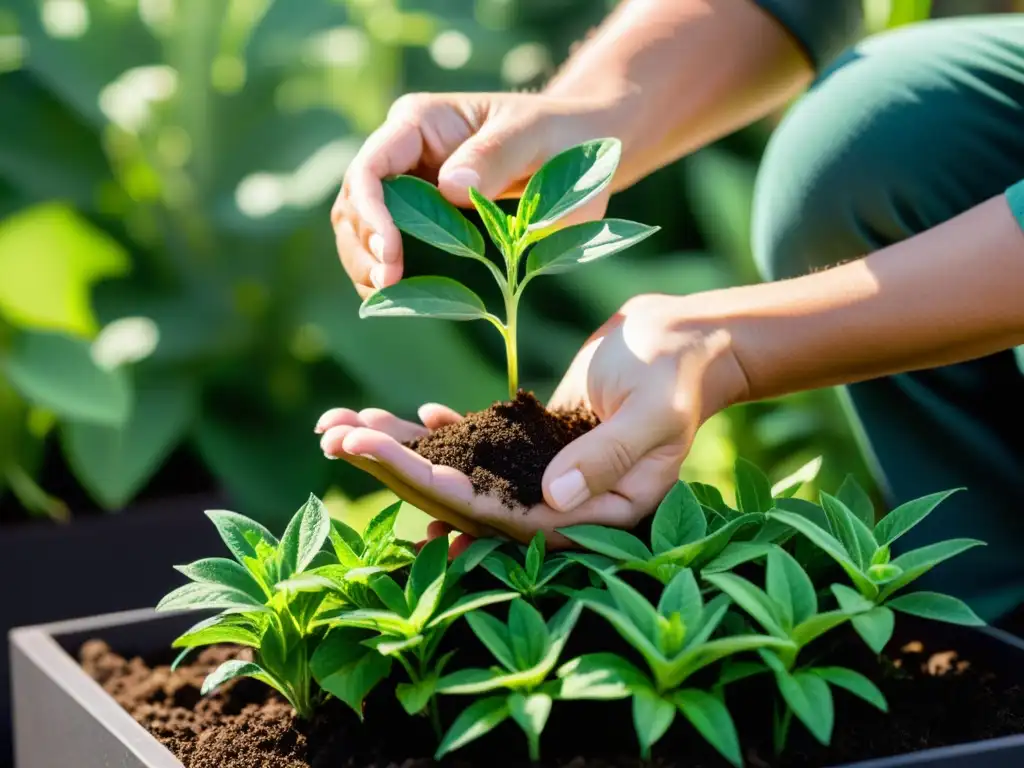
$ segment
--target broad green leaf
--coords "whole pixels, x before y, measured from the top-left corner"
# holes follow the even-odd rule
[[[553,668],[558,656],[568,639],[582,612],[583,604],[576,599],[572,599],[561,607],[546,623],[548,640],[546,653],[542,664],[549,660],[551,668]]]
[[[641,756],[645,759],[649,757],[651,749],[664,735],[676,717],[676,707],[672,702],[663,698],[656,692],[648,688],[639,688],[633,692],[633,718],[634,726],[641,748]]]
[[[817,612],[818,606],[814,585],[806,572],[792,555],[777,546],[767,554],[766,581],[766,593],[780,607],[790,627],[798,625]]]
[[[982,626],[986,623],[963,601],[948,595],[931,592],[917,592],[894,598],[887,603],[888,607],[894,610],[923,618],[949,623],[968,626]]]
[[[658,563],[667,562],[683,565],[691,565],[696,568],[701,568],[704,563],[712,561],[726,548],[732,539],[743,528],[763,521],[764,516],[760,514],[741,514],[720,527],[708,536],[674,548],[657,555],[654,562]]]
[[[454,255],[483,260],[485,252],[485,243],[480,233],[457,208],[446,200],[435,186],[421,179],[410,176],[397,176],[383,182],[385,203],[398,229],[411,236]]]
[[[839,564],[863,594],[875,597],[878,593],[878,587],[865,576],[851,559],[842,544],[834,537],[811,521],[796,514],[775,509],[769,516],[790,526],[802,534]]]
[[[545,556],[545,539],[542,531],[538,531],[534,536],[527,551],[526,560],[526,573],[531,583],[536,584],[539,577]]]
[[[816,478],[820,471],[823,461],[822,457],[818,456],[805,464],[789,475],[779,481],[771,487],[771,495],[776,498],[789,498],[796,494],[804,484],[811,482]]]
[[[830,743],[834,722],[834,708],[832,696],[827,683],[821,678],[808,672],[799,672],[793,675],[776,671],[776,679],[781,693],[788,706],[819,742],[826,746]]]
[[[688,484],[678,480],[658,507],[652,523],[652,549],[655,554],[661,554],[677,547],[697,541],[705,536],[707,523],[699,501]]]
[[[652,557],[652,553],[640,539],[623,530],[595,525],[576,525],[557,529],[562,534],[575,543],[599,554],[621,561],[649,561]]]
[[[398,656],[410,649],[420,646],[424,641],[423,635],[417,633],[417,635],[400,639],[396,639],[386,636],[380,636],[367,641],[365,644],[377,650],[381,655],[393,657]]]
[[[420,551],[412,565],[406,588],[406,596],[409,606],[415,606],[431,584],[444,577],[448,558],[448,547],[449,543],[446,537],[439,537],[427,542]]]
[[[236,589],[249,595],[252,599],[261,603],[265,602],[269,596],[251,574],[241,565],[235,561],[224,558],[207,558],[182,566],[174,566],[176,570],[195,582],[213,584],[218,584]]]
[[[368,584],[373,591],[381,600],[387,609],[405,617],[409,616],[409,607],[403,590],[393,578],[387,574],[378,572],[373,574],[369,577]]]
[[[768,632],[780,638],[786,638],[788,634],[778,613],[778,608],[766,593],[746,579],[731,573],[720,573],[705,576],[705,580],[722,591],[753,618]]]
[[[610,623],[620,636],[636,649],[644,658],[653,670],[666,661],[655,643],[657,613],[655,613],[650,637],[643,631],[625,614],[612,605],[596,596],[606,594],[595,590],[591,592],[586,590],[578,594],[584,606],[597,613]]]
[[[170,611],[211,609],[230,610],[234,612],[261,612],[269,610],[262,601],[241,590],[219,584],[193,582],[182,586],[167,594],[156,606],[156,611]]]
[[[547,560],[542,566],[540,574],[535,586],[539,588],[546,585],[559,575],[562,571],[574,564],[572,560],[561,556],[560,558]]]
[[[501,552],[493,552],[481,563],[482,567],[495,578],[502,582],[507,586],[520,592],[525,591],[529,581],[523,568],[511,557]]]
[[[858,519],[871,529],[874,530],[876,523],[874,505],[870,497],[856,481],[852,475],[847,475],[836,494],[836,498],[848,507]]]
[[[932,494],[908,502],[897,507],[879,521],[874,530],[874,535],[880,545],[892,544],[896,540],[914,527],[933,511],[937,506],[954,493],[961,489],[955,489]]]
[[[319,686],[346,704],[362,719],[363,715],[363,702],[372,689],[389,675],[392,662],[390,658],[360,643],[364,634],[345,629],[334,629],[322,640],[310,660],[310,671]]]
[[[418,631],[422,630],[434,616],[435,612],[440,604],[446,576],[443,573],[425,588],[415,604],[409,617],[409,623]],[[447,543],[442,536],[442,542]]]
[[[822,508],[829,520],[833,532],[853,561],[861,571],[866,570],[878,545],[871,530],[859,520],[845,504],[823,491],[820,495]]]
[[[528,279],[543,274],[558,274],[569,270],[578,265],[600,260],[633,246],[657,232],[659,228],[619,219],[604,219],[569,226],[549,234],[530,250],[525,273]]]
[[[629,662],[619,656],[609,653],[596,653],[579,657],[564,664],[557,672],[560,682],[558,690],[560,699],[612,700],[625,698],[631,695],[631,690],[650,685],[644,674]]]
[[[727,595],[719,594],[709,601],[703,610],[696,632],[692,631],[688,632],[687,646],[693,648],[707,641],[719,626],[727,613],[731,604],[731,600]]]
[[[678,685],[698,671],[724,658],[747,651],[772,648],[787,652],[794,652],[795,646],[790,640],[762,635],[735,635],[705,642],[691,647],[681,656],[674,660],[670,684]]]
[[[427,628],[433,628],[454,620],[465,614],[470,614],[485,606],[517,599],[520,595],[515,592],[493,591],[487,591],[463,596],[448,608],[434,616],[427,624]]]
[[[311,494],[308,500],[296,513],[288,525],[282,538],[279,553],[280,574],[282,579],[303,573],[316,555],[320,551],[328,537],[331,529],[330,518],[320,499]]]
[[[658,613],[666,617],[671,616],[674,612],[679,615],[688,634],[695,631],[700,624],[704,606],[699,586],[692,571],[688,569],[683,569],[671,580],[662,593],[658,606]]]
[[[716,558],[702,567],[701,572],[705,574],[718,573],[731,570],[737,566],[766,556],[776,546],[766,542],[730,542]]]
[[[895,623],[894,613],[888,607],[878,606],[866,612],[855,615],[851,618],[852,626],[870,649],[876,653],[881,653],[893,635]]]
[[[497,696],[476,701],[464,710],[457,718],[442,740],[435,755],[435,759],[439,760],[445,755],[486,734],[509,717],[509,710],[505,696]]]
[[[514,674],[507,674],[496,668],[485,669],[471,668],[457,671],[444,676],[438,682],[436,688],[438,693],[457,695],[475,695],[488,692],[507,687],[506,684],[514,678]]]
[[[726,706],[722,700],[706,692],[695,689],[686,689],[672,694],[673,703],[691,724],[725,759],[738,768],[742,767],[743,761],[738,735],[733,721]]]
[[[610,138],[587,142],[564,151],[547,161],[529,181],[521,199],[518,219],[524,220],[524,206],[534,206],[530,216],[525,218],[528,224],[527,231],[532,232],[546,229],[561,219],[592,200],[610,184],[618,165],[621,154],[621,142]]]
[[[466,619],[471,629],[484,646],[488,649],[498,662],[511,672],[516,672],[519,668],[512,647],[507,628],[504,624],[494,617],[482,611],[467,614]]]
[[[172,647],[188,649],[203,646],[223,643],[236,644],[256,648],[260,645],[260,634],[251,618],[243,615],[235,614],[213,616],[198,623],[174,640]]]
[[[809,644],[830,630],[846,622],[851,620],[851,614],[841,610],[836,610],[812,615],[795,627],[791,635],[792,640],[801,648]]]
[[[602,577],[609,593],[619,611],[630,621],[648,638],[654,640],[658,635],[658,613],[640,592],[624,581],[610,574],[602,573]]]
[[[340,627],[351,628],[369,629],[401,637],[410,637],[416,634],[416,630],[411,624],[411,620],[389,611],[369,609],[354,609],[343,608],[339,610],[323,612],[317,616],[316,624],[336,625]]]
[[[123,369],[108,369],[100,366],[93,358],[90,343],[80,338],[46,331],[20,330],[15,336],[6,354],[0,357],[0,372],[28,402],[66,418],[90,423],[116,427],[124,424],[131,411],[133,397],[129,381]]]
[[[985,546],[984,542],[973,539],[953,539],[918,548],[905,553],[890,563],[900,568],[902,573],[884,586],[879,599],[885,600],[929,571],[937,565],[977,546]]]
[[[361,557],[364,547],[362,539],[356,531],[338,519],[332,519],[329,536],[336,556],[341,565],[351,568],[356,568],[362,565]]]
[[[476,539],[457,556],[452,561],[448,568],[448,579],[450,583],[454,583],[464,575],[477,567],[503,543],[500,539],[492,538]]]
[[[696,482],[689,482],[688,484],[701,504],[712,509],[728,518],[733,516],[738,512],[726,504],[720,491],[715,487],[706,483]]]
[[[225,683],[237,678],[246,677],[255,679],[275,689],[287,698],[289,698],[284,686],[279,682],[268,672],[256,663],[238,660],[232,660],[223,663],[215,670],[206,677],[201,689],[201,695],[205,696]]]
[[[367,524],[361,538],[367,549],[381,549],[394,541],[395,537],[394,529],[403,503],[399,501],[391,504],[373,517]]]
[[[883,712],[888,712],[888,707],[885,697],[875,684],[861,674],[849,669],[841,667],[819,667],[808,670],[813,674],[823,679],[831,685],[844,689],[872,705]]]
[[[789,512],[805,518],[827,532],[831,533],[831,526],[824,511],[820,506],[804,499],[783,497],[775,499],[775,510]],[[769,516],[764,526],[752,539],[756,542],[767,542],[781,545],[785,543],[796,533],[792,528]]]
[[[737,503],[739,511],[747,513],[767,513],[775,506],[770,481],[759,468],[747,460],[741,458],[736,461],[735,470]]]
[[[422,711],[429,703],[436,689],[437,681],[435,677],[429,677],[414,683],[401,683],[396,686],[396,696],[408,715],[414,715]]]
[[[841,610],[852,615],[866,612],[871,610],[875,604],[873,601],[866,598],[859,592],[843,584],[833,584],[830,588],[836,598]]]
[[[507,259],[509,251],[511,239],[508,226],[507,216],[496,203],[482,195],[477,189],[469,187],[469,198],[478,212],[485,227],[492,241]]]
[[[242,515],[226,510],[208,510],[205,514],[213,522],[226,546],[238,561],[244,565],[247,558],[258,561],[262,558],[262,553],[257,548],[261,541],[268,550],[278,548],[278,540],[262,525]]]
[[[539,738],[547,722],[552,706],[552,697],[543,693],[522,694],[514,693],[508,696],[507,701],[509,712],[512,718],[527,735],[535,739]]]
[[[517,670],[524,671],[533,667],[540,662],[546,651],[549,639],[548,629],[542,615],[526,601],[516,600],[509,605],[508,635]]]
[[[439,276],[422,276],[404,279],[393,285],[380,289],[368,297],[360,307],[359,318],[380,317],[417,317],[466,321],[488,318],[486,307],[478,295],[453,279]]]

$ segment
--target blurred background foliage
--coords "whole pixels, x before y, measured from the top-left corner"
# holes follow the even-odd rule
[[[91,509],[116,510],[149,496],[223,488],[242,511],[279,526],[309,491],[326,494],[337,513],[360,517],[386,500],[369,479],[322,457],[311,429],[318,415],[332,405],[381,406],[411,417],[420,403],[437,399],[461,410],[485,407],[503,394],[502,351],[487,330],[464,324],[356,320],[358,301],[337,262],[327,213],[347,163],[403,91],[536,89],[614,3],[607,0],[0,0],[0,509],[5,520],[35,513],[61,519]],[[586,336],[632,295],[649,291],[689,292],[756,281],[748,239],[753,180],[758,158],[772,126],[771,119],[651,176],[613,200],[611,214],[659,225],[663,231],[625,257],[540,283],[526,299],[521,340],[525,384],[544,397]],[[741,454],[778,478],[817,455],[826,457],[820,483],[834,487],[848,471],[868,479],[840,399],[832,391],[730,409],[703,428],[683,476],[730,487],[732,462]],[[1013,10],[1014,3],[865,0],[869,32],[945,13]],[[408,244],[412,271],[451,273],[487,294],[487,279],[469,264]]]

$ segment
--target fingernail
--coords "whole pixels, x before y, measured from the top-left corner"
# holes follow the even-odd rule
[[[384,239],[380,234],[374,233],[369,239],[369,248],[373,256],[380,262],[384,262]]]
[[[567,511],[579,505],[589,497],[589,489],[582,473],[577,469],[573,469],[551,482],[549,490],[550,495],[557,509],[561,511]]]
[[[369,274],[371,282],[376,289],[380,289],[383,288],[384,270],[384,264],[379,264],[372,267]]]
[[[337,460],[339,457],[325,452],[324,455],[326,459],[331,460]]]
[[[480,186],[481,180],[478,173],[469,168],[456,168],[444,174],[443,181],[458,187],[462,187],[467,189],[471,187],[477,188]]]

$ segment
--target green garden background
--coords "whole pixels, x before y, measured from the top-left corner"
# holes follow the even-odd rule
[[[341,515],[379,508],[380,488],[342,463],[325,461],[311,429],[328,406],[380,406],[410,417],[424,400],[439,400],[461,410],[483,407],[504,395],[502,348],[491,330],[470,324],[357,319],[358,302],[337,261],[327,213],[347,163],[396,97],[407,91],[536,89],[613,4],[604,0],[0,0],[0,522],[36,516],[61,520],[98,510],[117,512],[152,497],[221,487],[239,510],[279,528],[310,492],[324,494]],[[520,340],[524,384],[545,398],[582,341],[628,297],[646,291],[690,292],[757,281],[748,244],[751,197],[758,159],[772,126],[770,120],[672,165],[613,199],[611,214],[661,226],[660,233],[622,257],[540,283],[527,297]],[[847,472],[869,479],[839,395],[817,391],[782,401],[733,408],[703,428],[683,475],[729,488],[733,462],[741,454],[778,479],[818,455],[825,457],[819,483],[834,487]],[[1021,10],[1015,2],[866,1],[869,33],[932,15]],[[454,275],[487,296],[486,272],[409,244],[412,270]]]

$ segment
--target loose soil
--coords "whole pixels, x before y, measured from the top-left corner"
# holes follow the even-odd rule
[[[514,400],[495,404],[485,410],[469,414],[459,422],[441,428],[407,445],[433,463],[452,467],[468,475],[477,493],[494,495],[510,506],[531,507],[543,501],[541,482],[546,466],[566,445],[595,427],[599,420],[590,410],[581,406],[572,410],[547,410],[533,394],[520,390]]]
[[[84,668],[136,719],[191,768],[427,768],[436,743],[424,718],[410,718],[397,706],[391,687],[379,687],[367,701],[363,725],[342,705],[327,703],[311,724],[296,720],[285,702],[257,682],[240,680],[203,699],[199,692],[204,676],[227,658],[245,657],[248,651],[229,647],[210,648],[172,674],[164,658],[149,660],[121,657],[101,641],[90,641],[79,651]],[[971,658],[972,643],[955,629],[904,622],[881,664],[853,635],[841,633],[835,644],[820,650],[822,664],[837,663],[859,670],[874,679],[889,700],[890,714],[883,714],[845,693],[836,692],[836,729],[831,748],[822,748],[795,722],[788,752],[780,761],[771,756],[769,731],[773,690],[768,680],[755,679],[730,687],[728,698],[751,768],[818,768],[1024,732],[1024,693],[1013,670],[1021,666],[1015,658]],[[542,740],[543,768],[639,768],[628,702],[599,703],[571,702],[556,704]],[[527,765],[523,735],[508,722],[484,738],[452,755],[445,763],[459,768]],[[655,749],[655,768],[722,768],[726,765],[680,719]],[[567,648],[566,659],[581,650],[570,647],[584,638],[587,650],[594,650],[595,632],[615,646],[600,619],[585,613]],[[457,656],[457,666],[486,666],[456,624],[450,639],[468,649]],[[443,721],[449,725],[469,699],[451,696],[441,698]],[[1005,679],[985,667],[1009,673]]]

